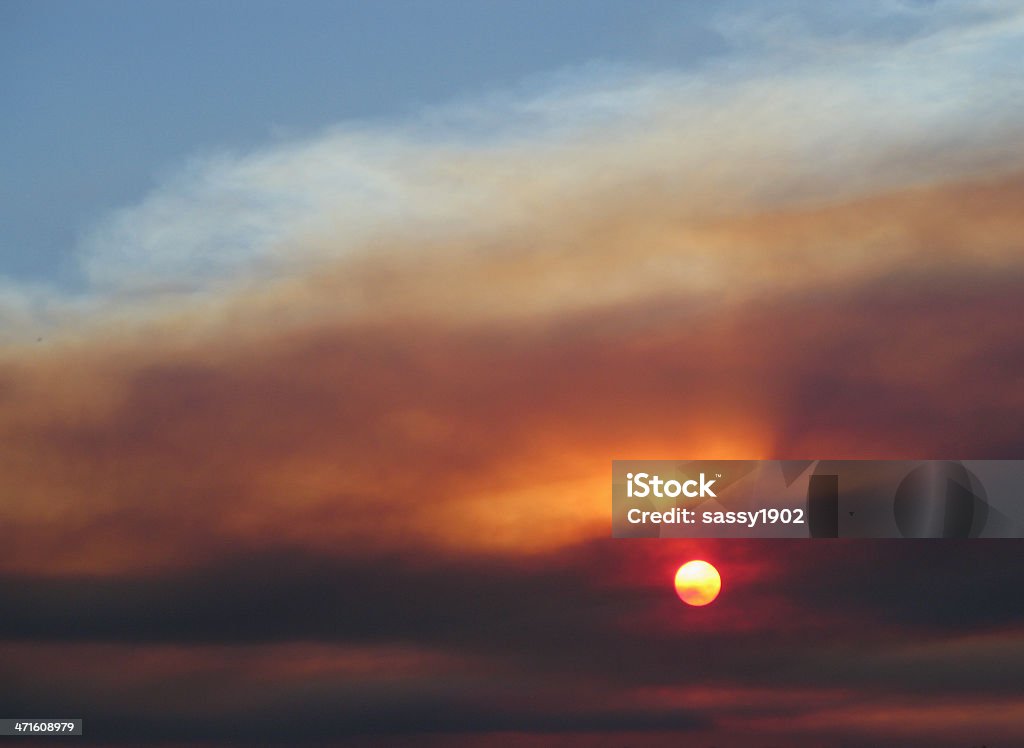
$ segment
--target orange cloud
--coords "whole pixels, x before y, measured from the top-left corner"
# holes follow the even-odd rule
[[[173,315],[44,343],[7,349],[0,364],[0,432],[8,446],[0,456],[9,542],[0,552],[0,567],[8,570],[101,571],[194,563],[232,545],[304,545],[334,552],[415,547],[503,553],[546,550],[608,533],[607,465],[620,457],[920,456],[965,448],[998,455],[1021,434],[1006,413],[1023,404],[1011,362],[1024,359],[1016,305],[1021,286],[1018,251],[1024,183],[1014,180],[937,186],[828,206],[720,219],[695,228],[677,223],[669,200],[652,192],[592,211],[593,220],[539,220],[537,234],[504,236],[496,247],[454,246],[431,252],[357,256],[313,275],[186,306]]]

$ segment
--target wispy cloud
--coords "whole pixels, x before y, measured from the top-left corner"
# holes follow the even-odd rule
[[[1022,14],[1003,3],[878,3],[849,17],[800,5],[766,19],[753,11],[720,22],[733,38],[734,52],[691,72],[594,66],[565,72],[530,87],[438,107],[410,121],[342,125],[305,140],[277,144],[251,152],[199,156],[137,204],[105,218],[82,243],[82,265],[95,290],[111,293],[196,290],[248,278],[308,270],[309,265],[401,245],[404,251],[430,252],[436,244],[473,237],[483,244],[512,230],[526,231],[555,204],[578,211],[587,203],[655,184],[670,191],[682,218],[730,213],[796,201],[822,201],[901,186],[961,178],[1019,166],[1016,148],[1024,119],[1024,82],[1015,73],[1013,50],[1021,44]],[[837,50],[836,40],[863,38],[873,43]],[[771,54],[775,37],[789,42],[784,54]]]

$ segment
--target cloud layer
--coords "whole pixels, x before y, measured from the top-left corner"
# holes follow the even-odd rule
[[[688,72],[597,66],[556,76],[537,89],[447,106],[408,123],[361,123],[247,154],[200,156],[154,192],[102,222],[80,248],[87,289],[75,296],[9,285],[0,294],[5,340],[0,356],[0,523],[1,701],[14,711],[86,715],[90,741],[117,743],[323,742],[514,745],[526,736],[541,745],[677,744],[680,734],[721,746],[763,744],[962,745],[978,737],[999,744],[1024,735],[1014,664],[1022,645],[1018,544],[787,544],[610,541],[608,475],[612,458],[1018,458],[1024,443],[1024,321],[1022,79],[1008,55],[1021,45],[1021,14],[1003,4],[879,4],[860,27],[797,10],[772,25],[723,16],[722,33],[744,49]],[[676,565],[696,555],[717,562],[726,584],[719,602],[699,614],[681,609],[669,584]]]

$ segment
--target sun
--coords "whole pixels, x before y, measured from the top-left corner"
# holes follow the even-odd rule
[[[721,589],[721,578],[717,569],[708,562],[701,560],[693,560],[682,565],[677,571],[675,577],[675,585],[676,593],[682,601],[692,606],[704,606],[709,604],[717,598]]]

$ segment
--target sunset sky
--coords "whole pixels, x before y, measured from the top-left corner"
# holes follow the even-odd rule
[[[1024,746],[1024,541],[751,541],[611,540],[612,459],[1022,459],[1024,441],[1024,7],[1000,0],[813,2],[145,2],[5,2],[0,7],[0,685],[0,717],[84,717],[86,745],[262,745],[816,748]],[[682,606],[672,585],[677,566],[695,557],[721,571],[722,595],[705,609]]]

